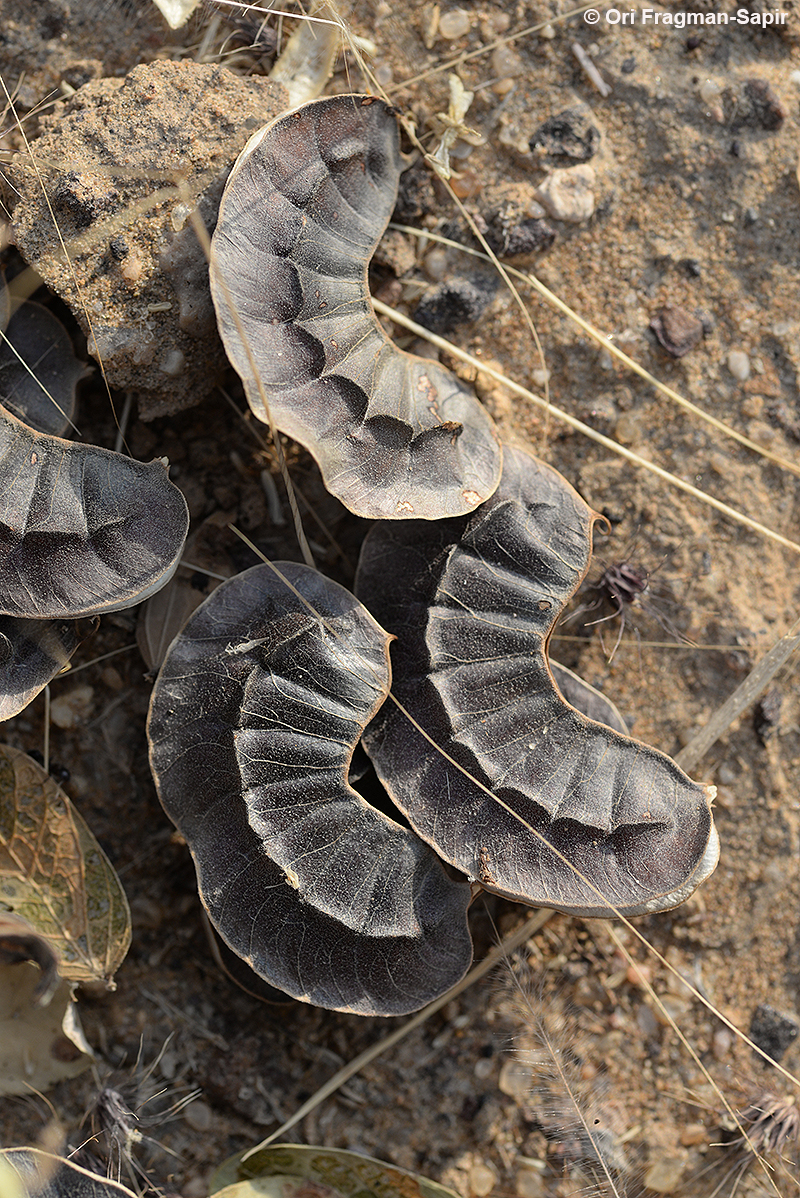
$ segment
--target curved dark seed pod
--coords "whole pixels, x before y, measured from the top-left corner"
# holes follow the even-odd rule
[[[100,614],[138,604],[166,583],[176,568],[188,530],[188,509],[181,493],[169,480],[164,460],[145,464],[104,449],[40,434],[0,407],[0,613],[25,617],[58,619]]]
[[[0,403],[11,413],[39,432],[56,436],[62,436],[71,423],[75,414],[77,384],[91,373],[91,368],[75,357],[71,341],[64,326],[48,309],[37,303],[25,302],[14,312],[6,331],[6,339],[0,342]]]
[[[32,700],[68,663],[77,646],[96,630],[99,622],[97,618],[58,621],[22,619],[8,616],[0,616],[0,721],[6,720],[22,711]]]
[[[365,540],[356,591],[378,620],[398,638],[392,648],[393,693],[429,736],[425,738],[395,705],[385,704],[363,738],[380,778],[417,832],[446,859],[490,889],[520,901],[586,915],[635,914],[677,906],[714,868],[719,850],[709,808],[715,789],[692,783],[668,757],[581,715],[564,701],[553,682],[547,659],[547,643],[557,619],[584,576],[589,562],[594,514],[558,473],[520,451],[507,449],[499,492],[472,516],[435,525],[379,524]]]
[[[388,1015],[414,1011],[453,985],[469,967],[471,948],[465,917],[471,891],[465,882],[451,881],[437,857],[411,833],[369,806],[346,782],[353,746],[389,691],[388,636],[348,592],[303,565],[278,563],[286,584],[269,566],[257,566],[220,585],[189,620],[171,647],[154,688],[148,724],[151,764],[162,805],[186,839],[196,863],[199,889],[213,924],[231,948],[265,980],[297,998],[333,1009]]]
[[[367,266],[395,205],[400,169],[398,126],[392,109],[376,98],[346,95],[315,101],[283,116],[252,137],[233,168],[224,193],[212,244],[210,279],[221,335],[229,358],[243,379],[250,405],[258,418],[268,422],[267,404],[277,427],[307,447],[319,463],[327,488],[355,513],[368,518],[441,518],[471,511],[496,489],[501,470],[501,448],[493,423],[481,405],[454,375],[436,363],[404,353],[389,340],[376,319],[368,291]]]

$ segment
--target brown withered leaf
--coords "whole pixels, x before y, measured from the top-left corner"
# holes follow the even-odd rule
[[[0,745],[0,903],[26,919],[37,932],[49,938],[59,956],[61,976],[70,981],[110,980],[127,953],[131,934],[130,913],[125,895],[111,864],[66,795],[36,762],[15,748]]]

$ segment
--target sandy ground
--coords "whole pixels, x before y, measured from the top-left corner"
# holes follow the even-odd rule
[[[522,261],[571,308],[670,387],[787,462],[798,463],[798,102],[800,92],[800,14],[787,4],[785,27],[691,25],[648,24],[637,6],[635,24],[559,20],[558,5],[466,6],[453,39],[441,36],[432,4],[357,3],[349,17],[355,32],[375,39],[377,76],[422,133],[431,115],[448,110],[447,63],[474,51],[458,72],[475,97],[467,122],[482,135],[457,181],[471,214],[525,217],[553,160],[531,153],[527,143],[546,118],[583,103],[600,134],[593,215],[577,223],[547,218],[557,237],[549,250]],[[297,1140],[358,1149],[421,1172],[467,1195],[567,1195],[603,1187],[579,1166],[584,1135],[571,1094],[591,1127],[601,1127],[622,1193],[733,1194],[738,1175],[736,1150],[720,1150],[723,1104],[680,1039],[689,1044],[730,1103],[739,1110],[762,1091],[792,1093],[789,1082],[768,1069],[623,929],[619,933],[667,1006],[673,1026],[658,1013],[603,924],[555,915],[510,966],[479,983],[357,1076],[294,1130]],[[109,616],[75,664],[128,645],[128,652],[52,684],[54,699],[89,685],[73,727],[51,729],[51,757],[71,771],[67,789],[115,864],[131,901],[135,939],[112,992],[81,997],[82,1024],[97,1053],[97,1070],[37,1098],[0,1101],[3,1144],[34,1142],[55,1111],[73,1147],[90,1133],[79,1128],[101,1081],[130,1085],[133,1106],[166,1087],[141,1113],[175,1157],[155,1148],[140,1154],[154,1183],[188,1198],[202,1198],[215,1165],[270,1132],[337,1069],[396,1024],[295,1006],[271,1009],[229,984],[208,951],[188,853],[159,808],[147,769],[144,724],[150,684],[135,646],[136,611]],[[559,469],[612,524],[613,534],[597,546],[598,564],[631,559],[653,574],[647,603],[629,610],[621,645],[608,662],[618,625],[567,625],[557,653],[616,701],[637,736],[671,753],[686,743],[798,615],[798,552],[739,524],[596,443],[484,375],[476,383],[505,436],[527,442]],[[675,912],[636,921],[644,936],[744,1032],[760,1003],[793,1020],[798,1019],[798,898],[800,733],[792,663],[772,683],[782,698],[778,719],[759,737],[751,709],[716,744],[694,774],[718,786],[719,869],[697,895]],[[458,325],[450,335],[459,345],[539,394],[547,371],[552,404],[791,540],[798,540],[796,476],[683,411],[521,284],[545,356],[542,362],[512,297],[501,287],[479,320]],[[207,12],[175,35],[146,4],[104,0],[0,0],[0,70],[23,115],[48,96],[155,59],[215,59],[231,29]],[[196,522],[219,513],[238,522],[271,557],[299,557],[286,526],[271,522],[258,473],[275,458],[215,391],[200,406],[144,423],[132,415],[128,439],[135,457],[168,456]],[[312,512],[308,527],[323,568],[349,583],[365,527],[325,495],[309,457],[290,451],[292,470]],[[456,251],[430,259],[431,244],[397,233],[384,257],[406,270],[398,285],[384,268],[374,285],[408,310],[437,276],[474,278],[475,266]],[[466,225],[440,188],[408,188],[401,222],[467,241]],[[704,326],[698,342],[679,360],[661,348],[649,324],[670,303]],[[112,446],[117,432],[106,394],[97,383],[84,389],[79,425],[85,439]],[[770,1177],[754,1167],[740,1180],[737,1194],[794,1193],[798,1176],[792,1143]],[[491,898],[473,909],[477,955],[526,913]],[[6,727],[6,740],[29,751],[42,743],[43,701],[39,700]],[[600,96],[572,53],[575,40],[591,55],[611,90]],[[338,61],[330,90],[362,87],[353,56]],[[171,1121],[156,1114],[194,1086],[202,1097]],[[237,570],[253,560],[231,535],[216,547]],[[239,74],[263,72],[270,59],[245,51],[230,63]],[[519,36],[512,49],[490,49],[495,38],[548,21],[553,27]],[[164,1048],[151,1077],[137,1090],[133,1061],[152,1062]],[[782,1063],[797,1072],[798,1048],[790,1046]],[[8,116],[3,146],[20,148]],[[232,374],[224,385],[243,408]]]

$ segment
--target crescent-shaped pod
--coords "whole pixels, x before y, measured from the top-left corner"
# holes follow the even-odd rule
[[[524,452],[506,447],[503,478],[496,494],[473,515],[432,525],[409,522],[376,525],[364,543],[355,591],[382,626],[396,636],[392,651],[394,704],[385,704],[367,729],[363,742],[385,787],[418,833],[447,861],[491,890],[520,901],[583,915],[641,914],[677,906],[715,869],[719,845],[710,811],[715,788],[694,783],[665,755],[579,713],[564,700],[552,677],[547,646],[556,622],[587,571],[595,515],[557,472]]]
[[[254,414],[302,443],[317,458],[327,489],[355,513],[366,518],[443,518],[471,511],[495,490],[500,476],[502,453],[498,435],[487,412],[455,375],[434,361],[413,356],[394,345],[377,321],[368,290],[367,267],[395,205],[401,166],[398,127],[394,111],[376,97],[345,95],[314,101],[276,119],[250,139],[228,178],[212,243],[210,279],[220,332],[229,358],[241,377]]]
[[[0,613],[14,616],[56,619],[92,616],[138,604],[165,584],[176,569],[188,530],[188,510],[182,494],[169,480],[166,462],[160,459],[146,464],[99,447],[73,442],[35,431],[0,406]]]
[[[301,1000],[329,1008],[367,1014],[394,1015],[416,1010],[454,985],[470,965],[471,945],[466,922],[470,885],[449,877],[437,856],[412,833],[369,805],[346,781],[354,746],[389,691],[388,636],[351,594],[304,565],[279,563],[255,567],[221,584],[195,612],[170,647],[154,689],[148,723],[151,763],[162,805],[185,838],[195,860],[200,894],[213,924],[226,943],[268,983]]]

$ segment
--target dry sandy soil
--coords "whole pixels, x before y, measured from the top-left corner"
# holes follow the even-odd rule
[[[453,39],[439,7],[412,0],[355,0],[351,29],[377,43],[374,69],[391,97],[430,141],[429,117],[448,109],[447,64],[456,58],[464,85],[477,93],[467,120],[481,135],[457,181],[470,213],[525,215],[552,160],[531,153],[527,144],[544,119],[583,102],[600,133],[594,214],[577,224],[551,218],[553,247],[524,261],[559,297],[663,382],[782,459],[799,462],[798,130],[800,111],[800,12],[788,0],[785,26],[644,23],[643,7],[629,25],[562,16],[557,0],[493,6],[464,0],[463,32]],[[591,1127],[601,1129],[623,1193],[733,1194],[739,1175],[737,1150],[723,1148],[724,1105],[680,1040],[683,1036],[737,1110],[766,1089],[782,1096],[793,1089],[688,994],[627,930],[619,931],[675,1021],[661,1017],[601,923],[554,915],[518,957],[519,989],[507,965],[457,998],[305,1119],[290,1138],[359,1150],[419,1171],[465,1195],[564,1195],[603,1189],[580,1164],[582,1132],[564,1077]],[[269,1133],[343,1064],[396,1024],[303,1007],[270,1008],[230,984],[208,950],[189,856],[158,804],[148,771],[144,727],[150,684],[135,641],[137,613],[108,617],[74,664],[128,646],[126,653],[52,683],[53,698],[76,710],[75,726],[51,728],[51,758],[71,773],[66,788],[114,863],[131,901],[134,940],[113,992],[82,995],[81,1016],[98,1067],[39,1098],[1,1100],[0,1131],[4,1145],[35,1142],[55,1112],[72,1147],[89,1135],[80,1125],[102,1082],[125,1086],[134,1108],[155,1088],[168,1092],[140,1110],[163,1145],[139,1154],[154,1184],[188,1198],[202,1198],[215,1165]],[[610,520],[614,533],[597,545],[598,564],[632,559],[652,574],[648,601],[688,645],[639,605],[629,611],[621,645],[609,663],[618,624],[584,627],[580,616],[554,645],[564,661],[615,700],[637,736],[668,752],[679,751],[798,616],[798,552],[734,521],[571,428],[500,384],[480,376],[476,384],[505,436],[531,444]],[[771,683],[783,699],[777,717],[757,730],[752,707],[725,733],[694,772],[719,787],[716,815],[723,853],[716,874],[683,908],[636,922],[640,931],[738,1027],[748,1032],[755,1009],[765,1001],[790,1021],[799,1018],[800,730],[792,662]],[[800,540],[796,474],[744,447],[675,405],[522,283],[546,367],[510,294],[500,286],[480,319],[453,327],[451,340],[537,393],[548,370],[552,404],[792,541]],[[175,34],[143,0],[0,0],[0,70],[31,138],[45,128],[57,143],[67,105],[37,113],[35,105],[153,59],[224,62],[238,75],[263,74],[272,61],[209,7]],[[135,457],[167,456],[196,522],[222,512],[219,550],[237,570],[253,561],[223,524],[237,521],[269,556],[299,559],[287,525],[271,521],[259,472],[276,469],[274,454],[215,390],[198,406],[144,422],[132,413],[127,437]],[[290,467],[309,505],[308,528],[322,568],[349,583],[365,526],[325,495],[310,458],[290,449]],[[407,311],[442,266],[415,237],[395,234],[383,257],[404,274],[398,284],[386,265],[375,286]],[[466,224],[442,189],[423,182],[406,193],[402,222],[468,241]],[[684,358],[669,357],[648,325],[668,303],[700,316],[705,332]],[[83,391],[79,424],[85,440],[113,446],[116,422],[98,375]],[[756,1166],[741,1177],[737,1194],[794,1193],[800,1174],[791,1142],[768,1176]],[[527,914],[511,904],[489,899],[473,909],[477,955]],[[3,730],[7,742],[29,751],[42,745],[41,698]],[[352,53],[338,59],[329,91],[364,87]],[[611,91],[599,95],[570,49],[576,40],[591,55]],[[203,1095],[170,1122],[156,1113],[195,1086]],[[446,275],[475,281],[472,261],[451,250]],[[496,37],[549,23],[504,49],[491,49]],[[152,1062],[165,1049],[138,1095],[134,1061]],[[21,140],[7,111],[2,147],[19,151]],[[52,300],[82,348],[86,341],[62,304]],[[223,384],[243,410],[244,400],[231,372]],[[61,170],[91,167],[71,160],[67,138]],[[692,0],[689,12],[715,13],[705,0]],[[796,1043],[782,1063],[798,1072]],[[9,273],[22,266],[9,249]]]

